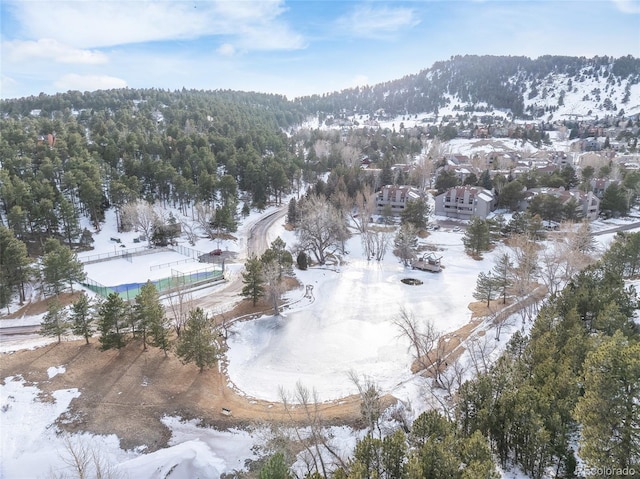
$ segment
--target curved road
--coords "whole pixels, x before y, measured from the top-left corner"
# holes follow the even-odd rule
[[[196,305],[206,311],[210,311],[215,313],[224,311],[230,309],[237,303],[243,299],[240,295],[242,288],[242,278],[240,269],[227,270],[226,275],[227,283],[219,289],[212,293],[195,299]],[[268,233],[271,228],[286,215],[287,211],[286,205],[278,209],[263,216],[250,228],[249,235],[247,239],[247,250],[239,253],[237,258],[240,262],[252,255],[260,256],[269,246],[270,242]]]

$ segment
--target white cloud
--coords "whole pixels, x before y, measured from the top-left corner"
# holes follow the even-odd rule
[[[127,87],[127,82],[121,78],[105,75],[90,75],[66,74],[55,82],[55,87],[62,91],[72,90],[87,91],[92,91],[102,89],[108,89],[123,88]]]
[[[17,96],[15,93],[18,87],[19,89],[19,84],[16,80],[9,76],[5,75],[0,75],[0,98],[12,98]]]
[[[246,26],[238,37],[238,43],[246,50],[256,50],[260,51],[269,50],[291,50],[304,48],[306,45],[302,36],[290,30],[285,25],[278,22],[273,22],[269,24]]]
[[[224,56],[232,56],[236,53],[236,49],[235,48],[232,44],[226,43],[222,45],[217,49],[218,53]]]
[[[277,19],[284,11],[282,0],[229,1],[225,0],[186,2],[153,1],[143,0],[132,1],[116,0],[93,1],[89,0],[56,2],[51,8],[43,8],[42,2],[15,1],[11,4],[13,14],[19,22],[25,34],[30,38],[52,38],[61,43],[80,48],[92,48],[158,41],[196,38],[215,35],[244,35],[248,32],[259,33],[259,38],[253,38],[258,42],[245,42],[244,48],[265,46],[282,49],[300,48],[302,44],[300,35],[291,32],[288,26]],[[269,34],[280,41],[271,41]]]
[[[360,5],[355,8],[348,14],[338,19],[337,24],[340,29],[345,33],[354,35],[359,37],[372,38],[386,37],[400,30],[416,26],[419,22],[418,18],[413,10],[408,8],[393,8],[384,6],[375,8],[370,5]]]
[[[613,2],[620,11],[624,13],[636,14],[640,14],[640,1],[636,0],[612,0]]]
[[[106,55],[98,51],[75,48],[52,39],[47,38],[36,41],[23,41],[19,40],[2,42],[2,47],[5,60],[11,62],[20,62],[29,61],[33,59],[50,59],[60,63],[89,64],[101,64],[106,63],[108,59]]]

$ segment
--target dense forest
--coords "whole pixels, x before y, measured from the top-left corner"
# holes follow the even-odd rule
[[[115,209],[119,228],[129,228],[125,216],[128,206],[139,200],[176,208],[211,229],[234,231],[238,212],[280,201],[286,192],[299,191],[304,183],[313,184],[320,174],[332,171],[326,194],[343,187],[352,201],[365,184],[375,190],[381,184],[408,183],[425,188],[442,159],[443,149],[432,144],[428,161],[408,175],[391,167],[425,151],[425,139],[446,141],[456,136],[456,128],[448,123],[404,130],[402,123],[391,129],[372,126],[337,131],[300,127],[307,120],[328,120],[352,111],[373,115],[382,108],[386,113],[435,112],[453,96],[468,104],[484,103],[522,113],[523,95],[530,95],[549,74],[567,75],[575,84],[587,78],[600,78],[626,89],[640,80],[640,60],[631,57],[609,58],[541,57],[535,60],[522,57],[463,56],[435,64],[429,69],[393,82],[291,101],[280,95],[227,91],[128,89],[43,95],[0,102],[0,225],[10,228],[16,238],[26,244],[30,254],[41,254],[47,239],[54,238],[72,247],[85,246],[92,240],[89,229],[80,226],[86,217],[98,232],[109,208]],[[527,177],[520,181],[528,186],[574,186],[572,172],[540,179]],[[511,182],[500,197],[501,205],[516,204],[519,183]],[[439,190],[457,184],[443,172],[434,186]],[[363,157],[380,173],[373,177],[359,169]],[[535,142],[547,141],[543,131],[531,129]],[[490,187],[484,175],[475,182]],[[623,186],[634,191],[636,183]]]

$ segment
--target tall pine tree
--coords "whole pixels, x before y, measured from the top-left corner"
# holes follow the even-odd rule
[[[265,292],[265,285],[262,270],[262,263],[257,257],[253,256],[245,262],[245,272],[242,273],[244,286],[241,293],[243,296],[252,300],[253,306],[255,306],[260,298],[264,296]]]
[[[190,312],[190,314],[184,329],[177,341],[176,348],[176,353],[181,359],[183,363],[194,363],[202,373],[205,367],[214,365],[218,359],[219,349],[216,342],[217,335],[215,331],[213,322],[200,307]]]
[[[48,303],[47,312],[41,324],[40,330],[40,334],[44,336],[57,337],[58,343],[61,343],[61,337],[67,334],[70,326],[67,320],[67,312],[60,302],[55,299]]]
[[[93,334],[95,330],[93,323],[93,312],[91,303],[87,295],[83,293],[73,304],[71,310],[71,320],[73,333],[84,337],[87,345],[89,344],[89,339]]]
[[[98,309],[98,329],[100,333],[100,337],[101,349],[105,350],[114,348],[119,349],[123,347],[126,343],[126,335],[123,329],[127,319],[128,308],[125,302],[118,293],[112,291]]]

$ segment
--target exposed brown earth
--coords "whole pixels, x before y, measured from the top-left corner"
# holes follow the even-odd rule
[[[97,434],[116,434],[121,440],[121,447],[128,448],[144,445],[151,451],[166,446],[171,434],[160,420],[165,415],[175,415],[185,418],[198,418],[205,424],[220,428],[239,427],[265,422],[304,422],[307,414],[299,407],[286,412],[282,404],[253,399],[243,395],[230,384],[227,377],[216,368],[199,372],[196,366],[182,364],[172,353],[167,357],[157,347],[143,351],[140,341],[134,341],[121,350],[100,351],[98,342],[94,340],[88,346],[82,341],[68,341],[32,350],[25,350],[1,356],[0,374],[2,378],[21,375],[27,382],[36,382],[46,395],[58,389],[77,388],[82,394],[72,401],[69,411],[58,422],[62,429],[72,432],[86,431]],[[327,424],[358,424],[360,420],[360,401],[357,395],[336,401],[319,404],[318,411]],[[47,372],[48,367],[65,365],[66,372],[49,379]],[[387,395],[383,400],[388,406],[395,400]],[[230,410],[232,415],[228,417],[222,413],[223,408]]]
[[[0,316],[0,321],[3,319],[14,319],[24,317],[37,315],[45,313],[47,311],[48,305],[52,298],[48,298],[46,299],[27,303],[17,310],[9,314]],[[68,305],[77,300],[81,293],[79,290],[73,293],[61,293],[56,299],[64,306]]]
[[[88,346],[84,341],[65,341],[33,350],[23,350],[1,356],[0,377],[21,376],[27,381],[37,383],[47,397],[55,390],[77,388],[82,394],[72,401],[69,411],[58,421],[61,428],[71,432],[87,431],[96,434],[116,434],[120,439],[122,447],[128,449],[146,445],[149,452],[166,446],[171,433],[159,420],[166,415],[176,415],[186,419],[198,418],[203,424],[219,428],[240,427],[267,422],[290,423],[304,423],[308,416],[302,407],[290,406],[287,411],[281,403],[258,400],[244,395],[233,386],[224,372],[218,367],[201,372],[193,365],[185,365],[171,352],[166,358],[162,350],[150,347],[144,352],[140,341],[133,341],[121,350],[100,351],[98,340],[92,339]],[[325,424],[343,424],[360,425],[360,397],[356,395],[319,404],[317,410]],[[224,315],[227,319],[245,315],[258,315],[271,309],[265,301],[254,306],[246,299]],[[66,372],[49,379],[47,371],[50,366],[65,366]],[[384,404],[389,407],[396,399],[388,395],[383,397]],[[231,411],[231,416],[223,414],[223,408]]]

